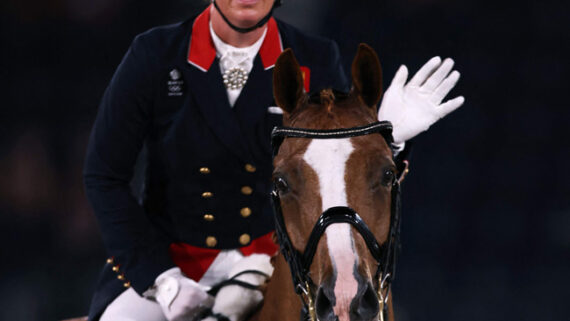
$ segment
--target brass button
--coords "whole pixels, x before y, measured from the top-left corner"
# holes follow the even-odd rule
[[[117,279],[122,280],[126,279],[125,278],[124,274],[119,274],[117,277]]]
[[[214,215],[210,214],[204,214],[203,218],[205,221],[209,221],[210,222],[214,220]]]
[[[251,238],[249,234],[242,234],[239,238],[239,240],[240,244],[245,245],[246,245],[250,242]]]
[[[217,243],[217,239],[216,238],[212,236],[208,236],[206,239],[206,245],[209,247],[215,247]]]
[[[256,171],[256,167],[251,164],[249,164],[249,163],[245,165],[245,170],[248,172],[252,173]]]
[[[245,218],[250,216],[252,212],[250,208],[249,207],[245,207],[240,210],[240,212],[241,216]]]
[[[131,285],[132,284],[128,281],[123,284],[123,285],[125,288],[129,288]]]
[[[201,167],[199,170],[200,173],[203,174],[209,174],[211,172],[209,168],[207,167]]]
[[[243,186],[241,189],[241,193],[245,195],[251,195],[253,191],[253,189],[249,186]]]
[[[209,198],[213,197],[213,193],[211,192],[203,192],[202,194],[202,198]]]
[[[112,267],[112,271],[117,272],[119,271],[119,266],[117,265]]]
[[[113,264],[114,260],[114,259],[115,258],[111,257],[107,259],[106,262],[108,264]]]

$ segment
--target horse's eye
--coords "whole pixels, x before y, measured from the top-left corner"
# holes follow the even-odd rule
[[[285,179],[281,177],[277,177],[274,181],[275,186],[278,192],[281,194],[287,193],[289,191],[289,187]]]
[[[395,172],[391,169],[385,169],[382,176],[381,183],[382,185],[387,187],[390,186],[394,183],[395,177]]]

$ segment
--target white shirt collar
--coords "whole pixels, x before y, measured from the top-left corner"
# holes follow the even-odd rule
[[[217,57],[220,58],[220,66],[222,70],[222,73],[229,69],[239,66],[247,70],[248,74],[250,72],[253,66],[253,61],[263,43],[268,29],[266,27],[262,35],[255,43],[248,47],[240,48],[235,47],[224,42],[216,35],[210,22],[209,26],[210,32],[216,51]]]

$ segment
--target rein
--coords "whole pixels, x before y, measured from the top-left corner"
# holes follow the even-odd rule
[[[258,270],[245,270],[236,274],[230,278],[226,280],[220,282],[215,285],[209,290],[206,292],[210,295],[215,297],[221,289],[227,286],[235,285],[240,286],[247,289],[254,290],[261,290],[262,285],[257,285],[236,279],[240,276],[247,274],[253,274],[263,276],[266,280],[270,278],[270,275]],[[199,320],[204,319],[208,317],[212,318],[218,321],[231,321],[227,316],[220,313],[214,313],[211,307],[203,311],[200,315]]]
[[[242,281],[236,278],[245,274],[254,274],[262,276],[269,280],[270,275],[260,271],[256,270],[244,270],[228,279],[220,282],[215,285],[209,290],[207,291],[210,296],[216,296],[219,291],[224,287],[231,285],[238,285],[245,288],[253,290],[258,290],[261,286]]]
[[[387,241],[380,245],[367,225],[353,209],[343,206],[329,208],[322,213],[312,230],[303,253],[295,249],[287,232],[283,216],[279,194],[275,185],[271,193],[276,221],[276,233],[280,246],[281,251],[290,268],[295,292],[302,298],[304,314],[308,314],[308,320],[317,321],[312,288],[314,284],[309,274],[311,264],[319,241],[328,226],[337,223],[349,223],[360,233],[372,255],[378,264],[375,279],[378,283],[378,290],[377,294],[381,311],[379,319],[383,321],[388,319],[388,298],[395,271],[397,249],[399,248],[400,220],[400,190],[399,185],[406,172],[401,172],[392,184],[391,197],[391,212],[389,232]],[[393,142],[391,122],[385,121],[380,121],[363,126],[330,130],[320,130],[285,127],[275,127],[272,132],[272,138],[273,158],[277,155],[280,147],[285,138],[292,137],[296,138],[327,139],[346,138],[379,133],[390,147]]]

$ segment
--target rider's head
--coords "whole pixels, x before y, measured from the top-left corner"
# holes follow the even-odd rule
[[[281,3],[281,0],[212,0],[218,11],[231,28],[242,33],[246,33],[264,25],[271,16],[272,14],[272,10]]]

